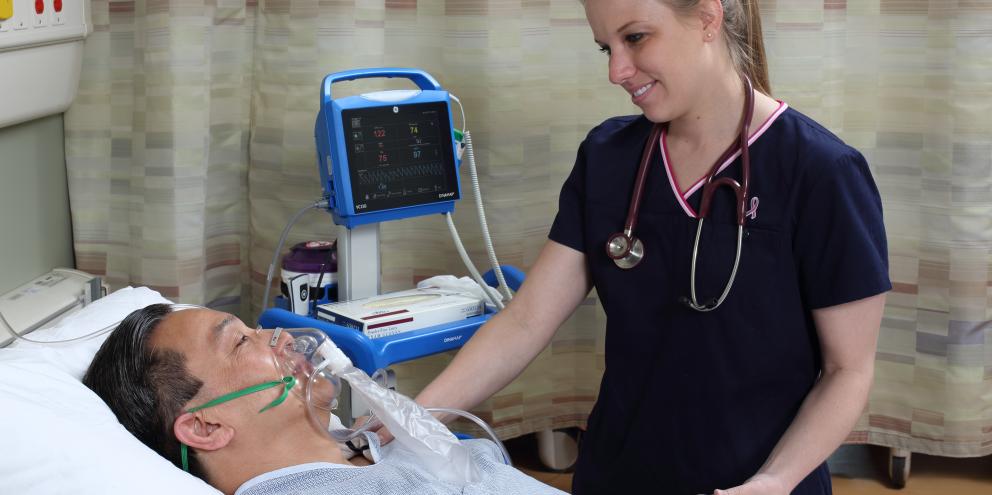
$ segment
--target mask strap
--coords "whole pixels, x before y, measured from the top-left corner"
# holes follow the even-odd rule
[[[208,408],[251,394],[262,391],[282,385],[285,386],[282,395],[258,412],[263,412],[282,403],[288,395],[290,390],[295,386],[296,382],[295,376],[287,376],[280,380],[268,382],[249,387],[244,389],[220,396],[206,403],[188,410],[185,412],[196,412]]]
[[[260,410],[259,413],[264,412],[283,403],[288,396],[291,389],[296,385],[297,381],[295,376],[286,376],[282,380],[267,382],[226,394],[216,398],[204,404],[189,409],[185,412],[192,413],[205,409],[251,394],[279,386],[284,386],[282,394],[277,398]],[[181,458],[183,470],[188,472],[188,446],[181,442]]]

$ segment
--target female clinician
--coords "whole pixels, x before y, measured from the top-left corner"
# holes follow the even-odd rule
[[[507,385],[549,344],[555,332],[594,286],[607,314],[605,375],[580,448],[573,484],[575,494],[630,493],[767,495],[832,493],[825,460],[851,431],[865,404],[872,379],[874,351],[889,279],[880,198],[863,156],[806,116],[770,97],[756,0],[587,0],[584,7],[596,42],[609,58],[609,80],[627,91],[644,115],[609,119],[591,131],[579,148],[575,167],[563,187],[548,241],[515,299],[467,343],[447,369],[417,397],[423,405],[470,408]],[[614,261],[606,247],[609,239],[624,230],[641,158],[653,146],[633,234],[643,244],[643,258],[633,268]],[[728,186],[716,189],[701,233],[695,275],[691,269],[704,183],[709,170],[742,183],[742,153],[735,146],[744,123],[748,124],[749,179],[746,198],[736,198]],[[739,267],[726,298],[713,309],[729,280],[737,253],[738,207],[745,206]],[[700,308],[691,308],[692,279]],[[728,147],[736,153],[720,161]],[[657,123],[660,136],[649,140]],[[755,87],[748,99],[748,79]]]

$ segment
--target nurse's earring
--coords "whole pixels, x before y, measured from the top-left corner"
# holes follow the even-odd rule
[[[707,41],[708,40],[712,39],[713,35],[713,33],[711,32],[707,32],[705,37],[706,37]]]

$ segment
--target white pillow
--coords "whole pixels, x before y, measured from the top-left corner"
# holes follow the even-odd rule
[[[30,333],[27,337],[39,341],[60,341],[84,336],[118,323],[131,312],[149,305],[159,303],[172,304],[157,292],[145,287],[134,288],[128,287],[119,290],[95,302],[64,318],[53,325]],[[109,335],[109,330],[100,336],[68,344],[48,345],[15,340],[8,348],[48,349],[40,352],[56,366],[81,381],[85,372],[99,348]]]
[[[81,378],[106,335],[70,345],[48,346],[18,342],[0,351],[0,484],[4,493],[79,494],[145,493],[150,494],[216,495],[221,493],[202,481],[182,471],[144,445],[123,428],[101,399],[81,383]],[[117,322],[134,310],[156,303],[170,303],[156,292],[146,288],[125,288],[97,301],[64,319],[52,327],[33,332],[29,335],[36,340],[64,339],[84,335]]]

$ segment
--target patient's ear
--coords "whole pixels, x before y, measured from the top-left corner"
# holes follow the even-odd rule
[[[234,431],[232,427],[216,423],[207,422],[196,413],[186,412],[175,419],[174,426],[174,434],[179,441],[193,448],[210,451],[221,449],[230,443],[234,436]]]

